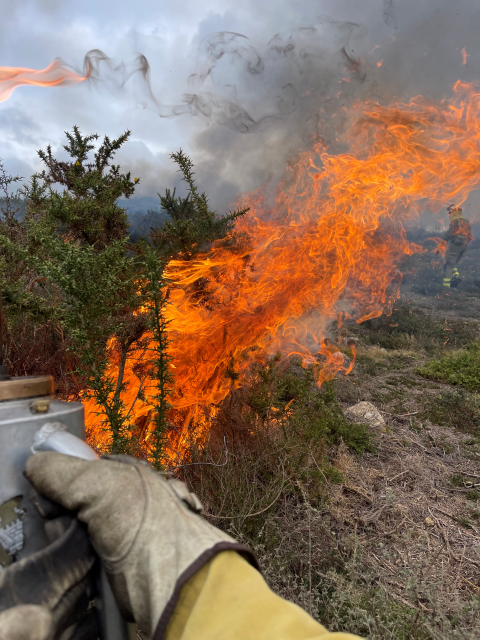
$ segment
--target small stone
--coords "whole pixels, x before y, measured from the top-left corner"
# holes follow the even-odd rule
[[[434,520],[432,518],[428,517],[426,517],[424,521],[425,526],[429,527],[433,527],[435,524]]]
[[[347,409],[347,414],[349,414],[358,420],[365,422],[372,427],[376,427],[385,426],[385,422],[382,416],[376,407],[371,402],[363,401]]]

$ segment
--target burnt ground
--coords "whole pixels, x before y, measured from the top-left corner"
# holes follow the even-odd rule
[[[371,573],[373,581],[385,592],[386,597],[431,620],[417,637],[480,637],[479,619],[471,612],[480,603],[480,410],[476,393],[419,375],[418,369],[431,360],[466,346],[480,337],[480,241],[474,241],[459,268],[463,279],[457,289],[444,290],[438,257],[432,252],[410,256],[401,267],[405,275],[400,299],[392,316],[344,328],[344,337],[357,345],[358,359],[352,374],[336,381],[337,396],[345,410],[360,401],[370,401],[380,411],[385,424],[370,428],[375,452],[358,455],[341,448],[335,461],[346,481],[331,487],[329,512],[341,537],[354,533],[361,552],[363,570]],[[430,248],[425,232],[417,231],[414,240]],[[353,625],[352,631],[362,631]]]

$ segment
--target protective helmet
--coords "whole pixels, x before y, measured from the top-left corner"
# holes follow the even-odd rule
[[[461,217],[462,211],[462,209],[454,204],[450,204],[447,208],[447,210],[450,216],[455,215],[455,217]]]

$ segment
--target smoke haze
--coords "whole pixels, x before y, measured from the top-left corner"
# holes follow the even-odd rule
[[[395,97],[405,101],[418,94],[436,100],[449,96],[453,82],[478,78],[480,47],[476,35],[480,26],[480,13],[474,1],[450,2],[402,0],[297,2],[286,0],[274,3],[248,1],[240,7],[234,2],[207,2],[202,8],[188,0],[180,6],[166,2],[161,16],[155,3],[143,2],[133,17],[129,2],[82,3],[80,10],[71,2],[0,2],[1,65],[43,67],[58,55],[75,67],[90,48],[84,64],[92,70],[89,86],[60,89],[20,88],[0,109],[0,154],[11,172],[27,175],[39,167],[34,151],[50,142],[61,150],[63,131],[77,123],[83,131],[117,135],[128,127],[134,131],[131,140],[118,156],[122,166],[141,178],[138,196],[151,195],[179,182],[168,153],[181,147],[190,153],[197,166],[197,179],[217,210],[224,210],[243,192],[253,190],[268,179],[277,178],[300,150],[319,138],[334,151],[350,105],[357,100],[373,99],[383,103]]]

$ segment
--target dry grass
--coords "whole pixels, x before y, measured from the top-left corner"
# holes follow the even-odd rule
[[[343,443],[332,445],[324,437],[310,438],[306,422],[302,432],[294,412],[280,420],[275,411],[255,421],[248,405],[248,389],[238,393],[220,413],[206,449],[191,447],[189,462],[177,472],[203,500],[210,521],[252,547],[259,558],[267,581],[278,594],[299,604],[331,630],[343,630],[369,638],[471,639],[480,628],[480,591],[479,514],[474,492],[475,475],[480,476],[478,443],[465,433],[418,419],[418,411],[427,396],[434,398],[438,390],[402,387],[399,380],[406,377],[405,371],[395,372],[400,377],[392,398],[387,388],[380,406],[387,426],[370,431],[376,451],[357,454]],[[378,390],[378,378],[367,376],[361,386],[357,375],[347,383],[362,390],[362,400]]]
[[[471,491],[466,484],[461,487],[451,485],[451,478],[461,473],[466,483],[478,473],[478,464],[466,458],[461,446],[468,440],[467,436],[431,425],[420,435],[409,429],[410,418],[402,419],[386,416],[388,428],[376,435],[377,452],[375,456],[365,454],[357,459],[345,450],[339,452],[337,464],[348,481],[332,491],[330,513],[339,522],[353,522],[365,566],[373,570],[379,582],[394,600],[426,613],[436,614],[440,611],[449,618],[453,618],[470,599],[477,599],[480,594],[480,539],[475,516],[477,506],[466,498]],[[412,578],[415,588],[412,601]]]

